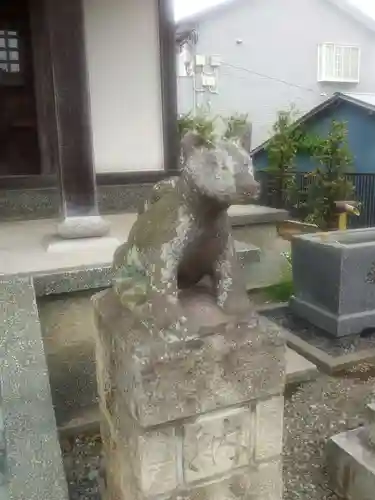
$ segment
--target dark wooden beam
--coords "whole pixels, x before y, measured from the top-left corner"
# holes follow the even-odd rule
[[[45,8],[46,24],[53,76],[55,109],[58,135],[58,163],[61,189],[63,217],[97,215],[97,205],[95,175],[94,169],[91,124],[85,46],[83,9],[82,0],[44,0]]]
[[[58,185],[56,174],[59,178],[63,204],[63,216],[80,216],[96,214],[96,182],[101,185],[142,184],[154,183],[170,175],[177,175],[179,152],[177,125],[177,89],[175,65],[175,29],[172,0],[158,0],[158,12],[164,149],[165,159],[165,171],[145,172],[130,172],[99,174],[95,175],[93,157],[91,123],[84,35],[83,14],[81,0],[31,0],[33,43],[35,44],[34,65],[36,73],[36,86],[40,140],[43,157],[43,176],[25,176],[0,178],[0,189],[27,189],[52,187]]]
[[[40,189],[57,188],[58,184],[58,180],[56,175],[18,175],[16,176],[0,176],[0,190],[27,190]]]
[[[160,56],[161,78],[162,107],[163,121],[165,170],[173,170],[178,169],[179,155],[178,133],[177,126],[177,89],[176,66],[176,53],[175,30],[174,12],[172,0],[158,0],[159,24],[159,38]]]
[[[45,40],[48,40],[44,4],[44,0],[30,0],[30,21],[33,52],[34,78],[36,105],[37,110],[38,132],[39,141],[41,156],[41,172],[43,176],[55,175],[58,171],[58,143],[52,70],[50,49]]]

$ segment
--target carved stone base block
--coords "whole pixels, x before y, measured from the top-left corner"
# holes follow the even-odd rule
[[[102,413],[102,431],[106,468],[106,500],[141,500],[162,498],[167,500],[282,500],[282,452],[285,356],[285,345],[276,326],[259,318],[239,322],[224,316],[208,297],[193,295],[180,298],[188,318],[193,316],[202,328],[196,338],[170,343],[154,338],[137,323],[130,313],[122,309],[112,291],[108,290],[94,297],[97,327],[97,371],[100,402]]]

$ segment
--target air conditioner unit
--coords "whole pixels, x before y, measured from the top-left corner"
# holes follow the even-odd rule
[[[216,85],[216,77],[212,75],[202,75],[202,86],[205,87],[209,87],[214,88]]]

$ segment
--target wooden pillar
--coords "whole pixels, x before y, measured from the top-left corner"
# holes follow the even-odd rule
[[[177,87],[176,64],[176,41],[175,37],[176,29],[174,17],[173,0],[158,0],[158,9],[160,58],[161,78],[162,104],[165,163],[165,170],[174,172],[178,169],[179,159],[179,143],[177,121]]]
[[[45,0],[45,17],[53,77],[55,112],[57,127],[57,153],[62,203],[62,214],[65,219],[59,230],[60,235],[66,237],[100,236],[108,232],[108,225],[99,217],[96,190],[96,179],[93,158],[92,135],[85,47],[84,21],[82,0]]]

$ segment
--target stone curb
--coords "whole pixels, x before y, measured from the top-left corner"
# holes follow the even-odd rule
[[[366,349],[353,353],[337,356],[332,356],[320,349],[311,345],[294,334],[283,329],[283,334],[288,346],[307,359],[316,365],[324,372],[330,374],[338,372],[356,365],[360,363],[375,359],[375,348],[371,349]],[[276,308],[288,306],[288,303],[283,303],[271,304],[258,308],[258,313]]]
[[[28,500],[64,500],[68,498],[68,490],[64,473],[61,452],[57,437],[56,421],[52,401],[48,373],[34,288],[31,278],[11,277],[0,277],[0,357],[3,361],[0,365],[1,406],[4,422],[4,439],[6,475],[6,486],[11,500],[24,500],[26,494]]]

